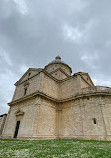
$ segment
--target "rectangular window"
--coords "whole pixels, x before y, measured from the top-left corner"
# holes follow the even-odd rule
[[[28,76],[32,75],[31,74],[31,72],[29,72]]]
[[[24,90],[24,94],[25,96],[27,92],[27,88],[25,88]]]
[[[93,123],[96,124],[97,124],[97,122],[96,118],[93,118]]]

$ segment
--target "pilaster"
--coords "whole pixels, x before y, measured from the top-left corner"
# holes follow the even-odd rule
[[[55,134],[58,140],[60,137],[61,126],[62,116],[62,104],[61,103],[57,103],[56,106],[56,129]]]

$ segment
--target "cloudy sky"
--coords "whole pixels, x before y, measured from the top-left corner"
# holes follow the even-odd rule
[[[20,78],[29,67],[34,68],[43,67],[55,58],[55,56],[60,55],[64,61],[72,67],[73,73],[81,71],[88,72],[92,79],[95,85],[111,86],[111,0],[0,0],[0,114],[5,113],[8,111],[7,103],[11,101],[15,87],[14,88],[14,83]]]

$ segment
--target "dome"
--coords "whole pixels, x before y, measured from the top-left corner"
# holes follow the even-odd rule
[[[61,64],[67,66],[70,70],[72,74],[72,69],[63,61],[61,61],[61,57],[59,56],[55,57],[55,60],[54,60],[44,67],[46,68],[51,65],[56,64]]]

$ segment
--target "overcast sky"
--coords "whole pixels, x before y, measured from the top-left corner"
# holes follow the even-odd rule
[[[73,73],[81,71],[88,72],[92,79],[95,85],[111,86],[111,0],[0,0],[0,114],[5,113],[8,111],[7,103],[11,101],[13,94],[15,89],[14,84],[25,72],[29,68],[42,68],[51,61],[56,57],[54,56],[60,55],[64,61],[72,67]]]

